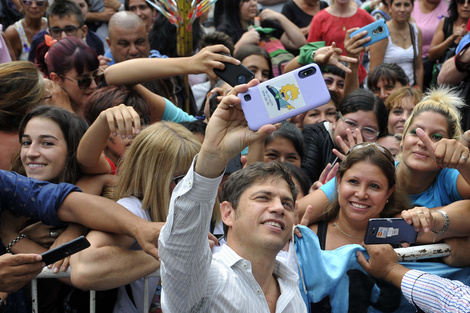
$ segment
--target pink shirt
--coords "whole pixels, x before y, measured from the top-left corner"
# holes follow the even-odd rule
[[[417,25],[421,29],[423,37],[423,57],[428,55],[429,50],[432,39],[435,32],[438,24],[441,18],[448,15],[448,4],[445,0],[441,0],[438,6],[431,12],[427,14],[422,13],[419,6],[419,3],[416,1],[412,12],[412,16],[415,20]],[[426,1],[422,0],[420,1]]]
[[[0,64],[2,63],[6,63],[11,61],[11,58],[7,47],[5,42],[3,38],[3,36],[1,36],[3,26],[4,25],[0,24]]]

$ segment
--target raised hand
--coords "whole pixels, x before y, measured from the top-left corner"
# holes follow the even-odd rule
[[[370,41],[372,37],[365,37],[363,36],[367,35],[367,31],[360,32],[360,33],[350,37],[351,33],[359,29],[360,28],[357,27],[347,30],[345,37],[344,46],[346,52],[348,56],[357,60],[362,52],[366,51],[366,48],[362,46],[364,44]]]
[[[247,91],[249,87],[255,86],[260,83],[256,78],[247,84],[239,85],[233,88],[231,92],[223,98],[208,124],[206,131],[206,136],[196,163],[196,172],[207,177],[215,177],[219,176],[230,159],[252,143],[265,137],[276,129],[276,125],[265,125],[255,132],[248,129],[244,114],[240,106],[241,99],[237,97],[237,93]]]
[[[459,168],[463,165],[467,163],[467,161],[470,156],[470,152],[468,148],[458,141],[454,139],[449,139],[443,138],[436,142],[431,139],[421,128],[417,128],[416,133],[419,138],[423,143],[428,151],[430,156],[435,162],[438,167],[443,168]]]
[[[104,111],[100,113],[99,119],[108,125],[110,133],[114,136],[120,134],[123,139],[127,137],[131,139],[140,132],[141,128],[140,117],[133,107],[122,104],[118,106],[109,108]]]
[[[310,193],[318,189],[333,178],[334,178],[337,172],[339,167],[339,163],[335,163],[336,162],[335,160],[334,164],[328,163],[324,170],[322,172],[318,180],[312,184],[311,189],[310,187],[309,193]],[[339,159],[339,158],[340,157],[336,158]]]
[[[342,137],[338,136],[336,138],[341,150],[333,149],[333,153],[337,156],[338,156],[340,160],[344,160],[345,156],[349,151],[352,148],[356,145],[364,142],[364,140],[360,129],[358,128],[353,132],[348,128],[346,131],[348,142],[344,141]]]
[[[339,61],[350,63],[357,63],[357,59],[342,55],[342,50],[336,46],[334,41],[331,46],[324,47],[317,50],[314,55],[313,61],[318,64],[323,65],[330,64],[328,65],[333,65],[343,70],[348,73],[351,73],[351,70],[346,66]]]

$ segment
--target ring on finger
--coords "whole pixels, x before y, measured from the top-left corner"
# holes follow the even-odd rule
[[[469,159],[463,155],[461,155],[460,159],[464,160],[464,162],[465,162]]]
[[[58,238],[60,234],[58,231],[53,231],[52,229],[49,233],[50,237],[53,238]]]
[[[417,214],[424,214],[424,212],[422,211],[418,211]]]

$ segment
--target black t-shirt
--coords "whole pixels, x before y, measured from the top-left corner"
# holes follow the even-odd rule
[[[300,28],[301,28],[305,27],[309,25],[313,17],[313,16],[306,13],[298,7],[296,3],[293,1],[289,1],[284,5],[282,11],[280,12],[284,15],[291,21]],[[324,9],[324,8],[328,7],[328,4],[324,1],[320,1],[320,10]]]

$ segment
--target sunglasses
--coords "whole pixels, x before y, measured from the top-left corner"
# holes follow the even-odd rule
[[[390,162],[395,166],[395,162],[392,153],[386,148],[376,143],[364,142],[363,143],[359,143],[354,146],[350,149],[346,155],[347,157],[352,151],[357,150],[365,149],[369,148],[373,148],[378,151],[385,155]]]
[[[59,76],[71,81],[77,83],[78,86],[80,90],[85,90],[89,88],[92,83],[93,80],[94,80],[97,86],[101,83],[104,77],[104,73],[103,72],[99,74],[93,74],[93,79],[91,77],[82,78],[77,80],[73,79],[61,74],[58,74]]]
[[[49,28],[49,33],[55,38],[60,38],[63,31],[68,36],[76,36],[78,31],[78,30],[82,28],[82,26],[76,27],[78,26],[69,25],[64,28],[55,27]]]
[[[349,128],[353,133],[356,129],[360,129],[362,136],[366,139],[371,140],[375,140],[378,136],[380,132],[368,127],[362,127],[358,126],[357,122],[354,121],[349,119],[345,119],[339,110],[337,113],[340,118],[344,123],[346,128]]]
[[[34,3],[32,2],[36,3],[36,6],[41,7],[45,5],[46,1],[29,0],[22,0],[22,2],[24,5],[29,7],[30,6]]]
[[[470,6],[470,0],[457,0],[457,3],[462,5],[463,4],[468,3]]]

